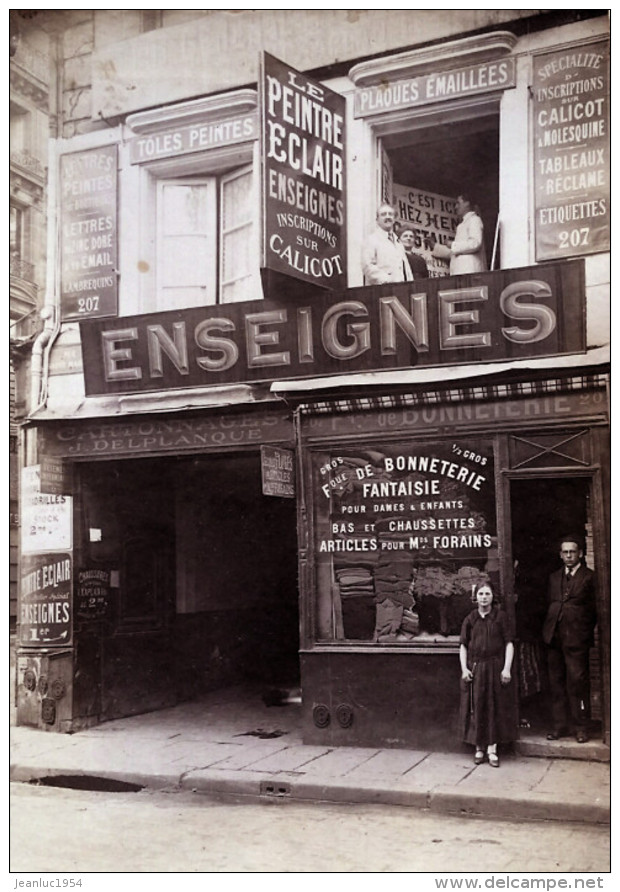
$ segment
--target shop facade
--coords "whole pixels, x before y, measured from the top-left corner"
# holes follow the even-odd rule
[[[546,578],[557,563],[557,538],[570,531],[583,537],[588,565],[598,573],[598,636],[591,657],[591,710],[594,732],[609,743],[609,361],[608,34],[604,16],[538,29],[496,28],[366,58],[361,53],[328,77],[311,77],[264,53],[257,83],[182,101],[120,110],[118,123],[61,139],[57,146],[59,242],[56,327],[49,334],[48,365],[23,436],[22,492],[28,506],[22,533],[18,638],[18,722],[65,732],[242,684],[255,697],[270,687],[301,687],[304,740],[310,744],[455,747],[459,692],[458,635],[477,581],[491,579],[517,629],[520,714],[539,726],[545,721],[544,657],[539,638]],[[412,229],[431,276],[421,283],[365,287],[358,255],[379,203],[389,198]],[[457,224],[453,199],[467,187],[482,197],[489,270],[455,277],[429,249],[431,241],[449,244]],[[103,73],[92,92],[105,97]]]

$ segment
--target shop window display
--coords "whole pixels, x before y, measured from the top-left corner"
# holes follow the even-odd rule
[[[315,550],[317,557],[317,640],[401,644],[440,643],[458,635],[462,621],[471,609],[472,592],[481,581],[498,584],[498,570],[493,449],[491,441],[450,441],[440,442],[403,442],[369,448],[355,447],[314,455]]]

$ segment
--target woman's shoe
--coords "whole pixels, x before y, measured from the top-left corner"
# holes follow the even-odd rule
[[[499,768],[499,757],[494,753],[489,753],[488,758],[490,766],[495,768]]]
[[[477,750],[474,757],[474,762],[477,766],[483,763],[485,759],[485,755],[484,751],[480,750]]]

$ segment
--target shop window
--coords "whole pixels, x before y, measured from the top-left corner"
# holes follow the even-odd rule
[[[497,102],[490,102],[481,107],[463,107],[411,118],[399,125],[398,132],[382,133],[378,127],[378,149],[379,191],[377,201],[391,201],[397,210],[397,228],[406,225],[413,229],[415,240],[413,250],[425,259],[431,278],[448,275],[450,266],[433,251],[434,244],[448,245],[452,242],[459,220],[456,210],[456,197],[466,194],[478,208],[484,225],[486,261],[489,269],[499,268],[499,107]]]
[[[312,455],[317,598],[315,640],[324,643],[433,646],[457,643],[463,618],[473,609],[472,601],[475,585],[486,580],[498,587],[499,573],[493,443],[489,439],[435,442],[407,441],[363,447],[348,447]]]
[[[157,186],[157,309],[166,310],[187,307],[256,299],[259,286],[255,183],[251,166],[243,166],[221,176],[195,177],[159,180]]]

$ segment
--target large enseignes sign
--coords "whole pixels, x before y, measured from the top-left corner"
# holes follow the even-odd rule
[[[445,71],[391,81],[383,81],[379,84],[357,90],[355,96],[354,117],[361,118],[393,111],[514,87],[516,83],[515,76],[515,59],[511,57],[501,60]]]
[[[346,287],[345,201],[345,99],[264,52],[262,59],[260,84],[261,94],[261,144],[263,220],[262,267],[327,289],[338,290]]]
[[[62,321],[78,320],[116,315],[118,311],[117,252],[117,146],[105,146],[85,151],[64,155],[60,159],[61,313]]]
[[[538,261],[606,251],[610,250],[610,222],[609,45],[605,42],[539,55],[534,60],[533,98],[536,256]]]
[[[227,383],[264,381],[438,365],[473,364],[492,360],[519,359],[585,351],[585,296],[583,260],[572,260],[554,264],[405,283],[351,289],[337,295],[317,290],[307,302],[283,303],[269,300],[196,308],[108,320],[95,320],[81,325],[81,342],[87,395],[149,391]]]

